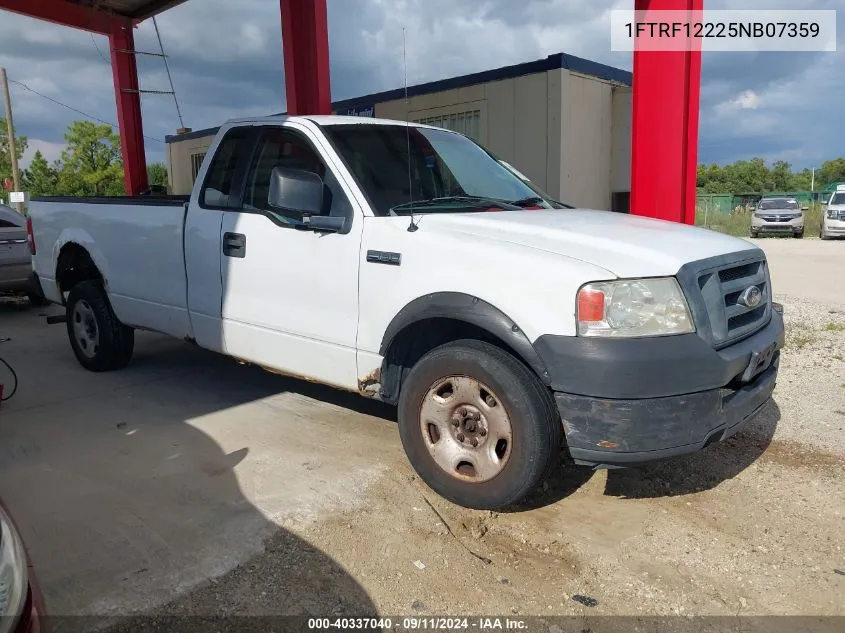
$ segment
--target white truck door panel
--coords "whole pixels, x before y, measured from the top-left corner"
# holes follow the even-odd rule
[[[185,264],[188,283],[188,303],[194,339],[200,347],[224,353],[222,318],[221,232],[224,210],[228,203],[228,197],[238,187],[239,173],[243,168],[243,156],[248,153],[254,138],[252,128],[247,125],[221,131],[215,143],[209,148],[208,157],[198,172],[185,227]]]
[[[229,253],[222,258],[222,310],[225,353],[281,371],[348,389],[357,389],[356,341],[358,316],[358,265],[363,221],[351,202],[352,198],[316,149],[317,139],[302,128],[268,127],[263,132],[247,176],[242,210],[224,212],[221,230],[221,249]],[[301,214],[271,208],[267,201],[271,171],[275,166],[288,166],[315,171],[323,177],[332,195],[327,196],[324,213],[351,217],[351,229],[346,233],[317,233],[296,228],[303,224]]]

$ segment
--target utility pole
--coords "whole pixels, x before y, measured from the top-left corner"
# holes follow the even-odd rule
[[[811,192],[814,191],[814,184],[815,180],[814,176],[815,172],[815,167],[812,167],[811,170]]]
[[[17,160],[12,111],[10,95],[7,74],[5,68],[0,67],[0,83],[2,87],[9,146],[14,190],[17,192],[21,191],[19,170]],[[18,212],[23,214],[23,204],[19,202],[15,204]]]

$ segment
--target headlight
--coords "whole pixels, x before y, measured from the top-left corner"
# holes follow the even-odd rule
[[[14,629],[26,603],[28,588],[27,566],[25,550],[21,539],[11,521],[4,511],[0,508],[0,633],[8,633]]]
[[[833,219],[837,217],[839,212],[836,210],[832,210],[828,209],[827,212],[827,216],[829,219]]]
[[[579,290],[577,304],[578,334],[582,336],[625,337],[642,337],[691,333],[695,330],[686,300],[675,278],[669,277],[588,283]]]

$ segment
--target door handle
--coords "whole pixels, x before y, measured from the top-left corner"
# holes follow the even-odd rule
[[[223,255],[229,257],[244,258],[246,251],[246,236],[243,234],[227,232],[223,236],[223,240],[222,249]]]

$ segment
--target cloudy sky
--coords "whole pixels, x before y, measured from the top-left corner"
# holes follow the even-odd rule
[[[609,9],[630,8],[634,0],[328,0],[333,99],[343,99],[402,86],[402,28],[407,30],[407,75],[411,84],[537,59],[556,52],[565,52],[627,69],[632,67],[631,53],[610,52]],[[838,53],[709,53],[704,56],[701,105],[700,162],[726,162],[754,156],[787,160],[799,167],[817,165],[827,158],[845,155],[845,0],[732,0],[730,8],[838,9]],[[279,8],[277,0],[190,0],[157,18],[186,125],[195,129],[213,126],[234,116],[262,115],[285,110]],[[109,122],[116,121],[107,39],[0,11],[0,65],[6,67],[11,79],[56,100]],[[65,127],[80,115],[12,84],[17,132],[29,136],[30,148],[24,164],[38,148],[51,160],[61,153]],[[164,136],[179,127],[173,100],[167,95],[144,95],[143,109],[148,161],[164,160]],[[162,59],[142,56],[138,59],[142,89],[169,90]],[[136,49],[144,51],[159,50],[151,20],[136,30]],[[726,8],[729,0],[704,0],[708,8]]]

